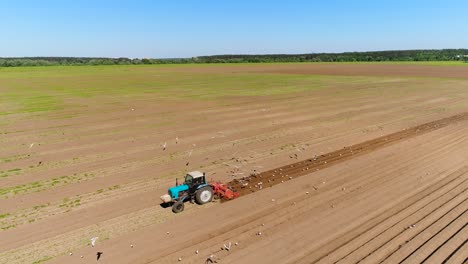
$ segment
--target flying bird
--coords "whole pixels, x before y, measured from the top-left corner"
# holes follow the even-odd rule
[[[230,251],[231,246],[231,242],[229,242],[228,245],[224,244],[224,248],[228,251]]]
[[[215,259],[215,255],[211,255],[206,259],[205,264],[210,263],[216,263]]]
[[[92,239],[91,237],[91,241],[92,247],[94,247],[98,238],[99,237],[93,237]]]

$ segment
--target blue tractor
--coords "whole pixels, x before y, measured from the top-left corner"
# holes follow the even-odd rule
[[[168,193],[160,197],[164,204],[172,204],[172,211],[175,213],[181,213],[184,209],[184,202],[188,201],[193,202],[194,200],[199,204],[204,204],[213,201],[213,186],[208,183],[206,179],[205,174],[199,171],[188,172],[185,178],[184,183],[179,185],[176,178],[176,186],[169,188]]]

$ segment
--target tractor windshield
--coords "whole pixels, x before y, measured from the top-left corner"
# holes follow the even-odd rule
[[[185,180],[185,184],[189,186],[191,186],[193,182],[193,177],[190,175],[186,175]]]

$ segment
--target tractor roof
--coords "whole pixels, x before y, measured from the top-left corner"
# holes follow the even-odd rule
[[[191,171],[193,172],[189,172],[188,175],[192,176],[193,178],[197,178],[205,176],[203,175],[205,174],[199,171]]]

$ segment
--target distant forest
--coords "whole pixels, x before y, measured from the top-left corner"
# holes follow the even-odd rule
[[[200,63],[256,63],[279,62],[369,62],[392,61],[463,61],[468,62],[468,49],[445,49],[441,50],[406,50],[384,51],[362,52],[326,53],[294,54],[245,55],[224,55],[204,56],[188,58],[158,59],[146,58],[140,59],[118,58],[66,57],[29,57],[7,58],[0,58],[0,67],[40,66],[69,65],[116,65],[149,64],[177,64]]]

